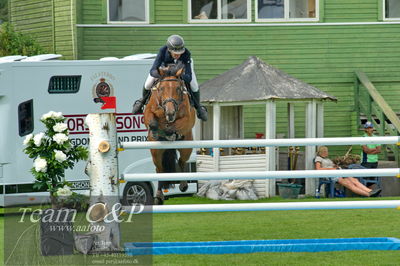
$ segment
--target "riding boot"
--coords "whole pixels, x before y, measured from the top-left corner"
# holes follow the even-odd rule
[[[197,113],[197,117],[202,120],[205,121],[207,121],[208,117],[208,113],[206,107],[200,104],[200,93],[199,91],[195,92],[192,91],[193,101],[194,102],[194,106],[196,109]]]
[[[151,94],[151,91],[144,88],[143,89],[142,94],[142,98],[136,101],[133,106],[132,113],[134,114],[143,113],[143,107],[146,103],[148,99]]]

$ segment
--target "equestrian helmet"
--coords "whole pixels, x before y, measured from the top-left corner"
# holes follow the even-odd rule
[[[167,42],[166,44],[169,51],[174,53],[177,54],[183,54],[185,51],[184,45],[184,41],[182,37],[178,35],[172,35],[168,37]]]

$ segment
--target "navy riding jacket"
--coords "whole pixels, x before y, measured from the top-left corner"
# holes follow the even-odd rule
[[[174,62],[174,58],[173,58],[168,50],[166,44],[165,46],[161,47],[150,71],[150,75],[155,78],[160,78],[159,71],[158,73],[158,68],[161,66],[166,66],[169,64],[173,64]],[[183,73],[181,77],[185,82],[190,83],[192,79],[191,62],[191,54],[189,50],[185,48],[185,51],[180,57],[177,61],[179,61],[183,63],[185,67],[184,73]]]

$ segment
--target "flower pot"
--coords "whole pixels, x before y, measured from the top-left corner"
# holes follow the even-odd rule
[[[279,191],[279,195],[283,198],[288,199],[297,199],[300,191],[303,185],[295,184],[279,183],[281,184],[278,184]]]
[[[71,209],[67,209],[47,209],[43,211],[40,221],[40,230],[41,252],[42,256],[57,255],[69,255],[73,254],[74,243],[73,234],[73,220],[75,216],[76,211]]]

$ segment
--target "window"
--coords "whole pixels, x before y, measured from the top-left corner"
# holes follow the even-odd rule
[[[384,11],[385,15],[384,18],[387,19],[400,19],[400,0],[384,0]]]
[[[108,22],[133,23],[149,23],[149,0],[108,0]]]
[[[33,120],[33,99],[26,101],[19,104],[18,109],[18,116],[19,134],[21,137],[29,134],[33,132],[34,127]]]
[[[190,22],[249,22],[251,17],[251,0],[189,0],[189,12]]]
[[[48,90],[49,93],[76,93],[79,91],[80,85],[81,77],[82,76],[79,75],[75,76],[53,76],[50,78]]]
[[[256,21],[292,21],[290,20],[299,21],[314,21],[318,20],[318,0],[256,0]]]

